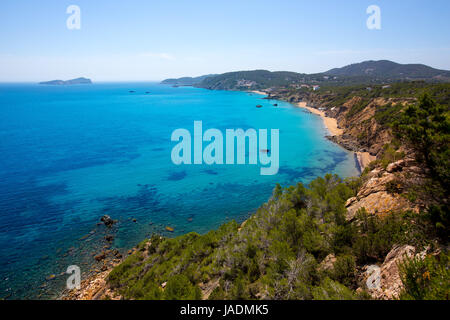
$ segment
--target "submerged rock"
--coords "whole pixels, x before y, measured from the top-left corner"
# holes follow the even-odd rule
[[[100,220],[106,225],[104,226],[111,227],[114,223],[118,222],[114,220],[108,215],[104,215]]]
[[[94,259],[99,262],[100,261],[104,260],[106,257],[106,256],[105,252],[103,252],[100,254],[95,256]]]

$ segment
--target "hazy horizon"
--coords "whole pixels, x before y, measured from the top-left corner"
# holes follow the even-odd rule
[[[389,60],[404,64],[424,64],[437,69],[450,70],[450,43],[449,38],[450,22],[447,18],[450,3],[443,0],[426,3],[419,1],[375,1],[355,0],[339,3],[329,0],[316,3],[305,1],[232,1],[212,3],[201,0],[188,3],[177,1],[168,3],[133,0],[123,3],[101,0],[94,3],[85,0],[71,1],[40,1],[39,6],[34,2],[5,0],[0,5],[0,82],[36,82],[57,79],[65,80],[85,76],[96,82],[160,81],[164,79],[236,71],[262,69],[273,71],[290,71],[302,73],[319,73],[330,69],[368,60]],[[378,5],[381,11],[381,30],[369,30],[365,24],[370,15],[366,11],[370,5]],[[71,14],[65,11],[71,4],[80,7],[80,29],[70,30],[66,23]]]

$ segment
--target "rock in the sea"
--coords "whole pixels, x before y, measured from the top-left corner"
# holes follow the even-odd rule
[[[109,215],[104,215],[100,220],[106,225],[104,226],[111,227],[116,221],[112,219]]]
[[[109,242],[112,242],[114,240],[114,236],[112,235],[108,235],[104,237],[105,240]]]
[[[119,251],[120,250],[114,249],[112,252],[112,253],[115,257],[120,259],[121,257],[122,259],[122,256]]]
[[[95,256],[94,259],[99,262],[100,261],[104,260],[106,257],[106,256],[105,252],[103,252],[100,254]]]

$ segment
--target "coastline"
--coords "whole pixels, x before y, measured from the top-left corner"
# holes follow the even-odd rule
[[[326,116],[325,112],[308,106],[306,102],[299,102],[293,105],[305,109],[313,114],[317,115],[321,117],[327,129],[332,136],[339,136],[343,134],[344,130],[338,127],[337,120],[333,118]],[[358,151],[354,152],[355,156],[355,160],[361,172],[368,166],[368,164],[375,160],[376,160],[376,156],[371,155],[369,152],[363,152]]]
[[[258,94],[261,95],[263,95],[267,96],[268,94],[262,91],[254,90],[250,91],[247,92]]]
[[[343,134],[343,129],[338,128],[337,120],[334,118],[329,117],[325,115],[325,112],[317,109],[316,108],[308,107],[306,102],[299,102],[295,104],[298,107],[306,109],[312,113],[321,117],[327,129],[333,137],[334,136],[338,136]]]

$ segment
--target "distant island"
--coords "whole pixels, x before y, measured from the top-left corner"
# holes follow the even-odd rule
[[[45,85],[66,85],[85,84],[92,84],[92,82],[90,79],[82,77],[78,78],[69,80],[55,80],[43,82],[41,82],[38,84]]]

